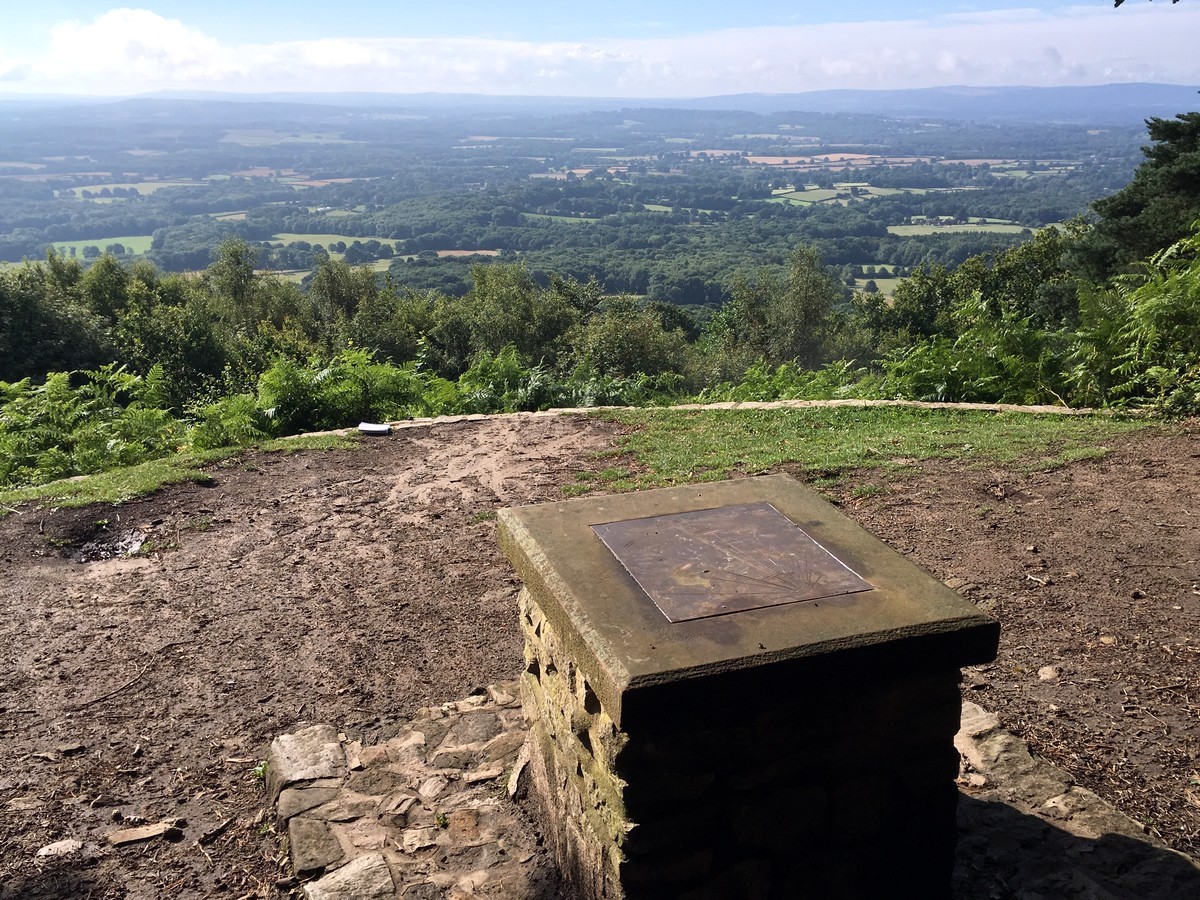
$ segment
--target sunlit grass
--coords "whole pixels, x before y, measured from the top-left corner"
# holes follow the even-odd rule
[[[190,481],[202,483],[210,479],[207,468],[242,455],[249,449],[289,453],[312,450],[353,449],[362,445],[356,435],[314,434],[267,441],[255,448],[224,448],[204,452],[186,451],[135,465],[35,486],[0,491],[0,516],[12,511],[13,507],[27,502],[56,507],[77,507],[97,503],[118,503],[149,494],[168,485]]]
[[[1109,452],[1105,442],[1151,424],[1144,420],[1106,416],[1065,416],[1045,414],[885,407],[815,407],[796,409],[686,411],[666,409],[621,411],[604,414],[634,429],[620,440],[620,447],[634,463],[626,472],[616,468],[581,474],[572,494],[592,489],[627,490],[724,479],[738,475],[766,473],[784,466],[799,470],[815,480],[837,479],[857,468],[899,473],[929,459],[954,459],[973,466],[1003,465],[1025,470],[1054,468],[1081,459],[1098,458]]]

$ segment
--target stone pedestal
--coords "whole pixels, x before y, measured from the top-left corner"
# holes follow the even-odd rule
[[[561,870],[584,898],[947,898],[954,853],[957,755],[952,743],[959,721],[958,668],[994,658],[999,625],[788,477],[769,477],[531,506],[500,512],[500,542],[524,579],[520,614],[527,647],[521,695],[530,726],[532,789]],[[770,546],[761,553],[749,549],[759,537]]]

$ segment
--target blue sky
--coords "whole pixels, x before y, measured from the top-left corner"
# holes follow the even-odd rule
[[[589,5],[465,0],[384,3],[377,0],[213,0],[120,5],[92,0],[54,0],[0,13],[0,93],[76,93],[116,95],[162,90],[265,91],[450,91],[577,96],[682,97],[751,91],[786,92],[832,88],[883,88],[962,84],[1096,84],[1123,81],[1159,81],[1200,85],[1200,56],[1193,48],[1200,31],[1200,1],[1187,0],[1175,5],[1132,0],[1114,10],[1111,1],[984,0],[906,4],[868,0],[846,4],[792,0],[656,2],[652,0],[613,0]]]

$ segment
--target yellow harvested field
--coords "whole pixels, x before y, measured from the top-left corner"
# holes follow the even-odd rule
[[[1012,164],[1017,161],[1009,159],[993,159],[971,158],[969,159],[942,159],[937,161],[942,164],[963,164],[971,166]]]
[[[290,168],[282,169],[274,169],[266,167],[254,167],[233,172],[231,174],[235,176],[246,177],[294,177],[300,174],[295,170]]]
[[[498,256],[500,252],[498,249],[473,249],[471,250],[441,250],[437,251],[437,257],[457,257],[480,256],[486,256],[491,257]]]

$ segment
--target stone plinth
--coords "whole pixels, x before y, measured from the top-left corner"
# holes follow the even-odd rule
[[[994,658],[999,625],[788,477],[773,476],[503,510],[500,515],[501,544],[524,579],[520,616],[527,643],[521,698],[530,724],[532,786],[561,871],[588,898],[948,897],[954,849],[957,757],[952,741],[959,724],[958,668]],[[735,516],[736,541],[725,541],[711,523],[685,531],[684,542],[698,540],[708,549],[677,546],[631,547],[690,519],[645,522],[614,529],[612,523],[752,505],[757,517],[764,503],[797,527],[796,546],[817,545],[861,583],[831,597],[800,590],[792,603],[741,596],[727,615],[697,594],[726,571],[745,581],[746,536],[759,526]],[[772,567],[771,585],[806,574],[784,545],[748,565]],[[680,598],[703,615],[671,621],[662,609]],[[733,546],[724,562],[710,548]],[[665,581],[652,574],[660,559]]]

